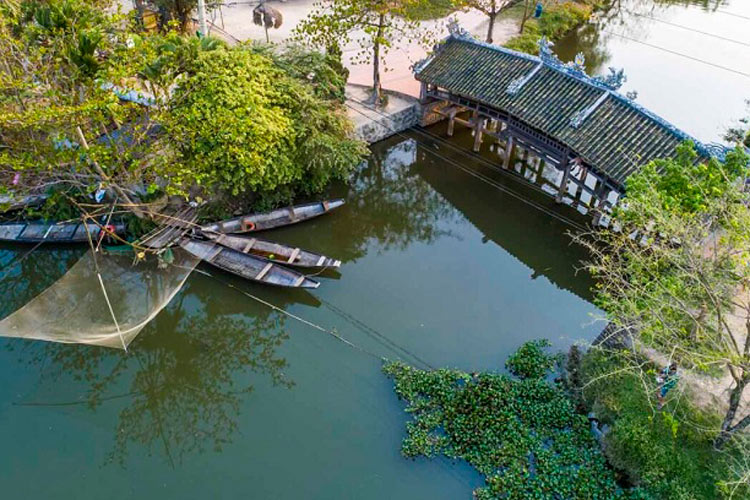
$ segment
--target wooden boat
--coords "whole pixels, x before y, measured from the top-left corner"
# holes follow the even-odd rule
[[[47,195],[31,195],[20,197],[16,197],[12,195],[0,195],[0,212],[13,211],[22,209],[27,207],[40,205],[47,199]]]
[[[258,231],[280,227],[304,221],[324,214],[345,204],[343,199],[336,199],[293,206],[264,213],[247,215],[202,226],[201,230],[205,232],[224,233],[242,233]]]
[[[180,247],[196,257],[219,268],[244,278],[267,284],[285,287],[314,288],[319,287],[319,282],[310,279],[298,272],[276,264],[272,262],[219,245],[213,242],[184,238],[180,242]]]
[[[85,224],[81,222],[63,223],[20,222],[16,223],[0,223],[0,241],[8,241],[24,243],[35,243],[45,241],[64,243],[68,242],[72,243],[97,242],[101,236],[106,236],[110,234],[124,235],[126,229],[125,224],[120,223],[107,225],[106,232],[102,234],[100,226],[93,223]]]
[[[268,260],[291,266],[311,268],[316,267],[340,267],[341,261],[337,260],[299,248],[252,237],[211,233],[203,233],[206,237],[225,247],[247,254],[251,254]]]

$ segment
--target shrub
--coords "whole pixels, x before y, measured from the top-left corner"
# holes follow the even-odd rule
[[[719,418],[690,405],[688,397],[683,396],[674,408],[668,405],[665,411],[655,413],[648,399],[656,390],[651,386],[648,394],[644,391],[643,382],[636,372],[627,370],[628,362],[617,355],[606,354],[595,349],[584,355],[583,370],[584,383],[593,382],[583,391],[586,402],[611,429],[605,439],[607,456],[611,464],[625,473],[630,481],[639,486],[652,498],[665,500],[712,499],[720,496],[715,483],[722,478],[721,455],[713,451],[712,444],[713,433],[701,429],[718,428]],[[595,377],[618,372],[598,380],[594,382]]]

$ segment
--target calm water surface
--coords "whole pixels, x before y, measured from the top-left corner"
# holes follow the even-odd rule
[[[455,367],[465,370],[501,370],[505,356],[528,339],[549,337],[558,349],[578,339],[591,340],[602,326],[592,321],[598,310],[590,304],[590,279],[574,270],[583,256],[566,235],[572,227],[565,220],[582,221],[570,211],[483,164],[416,133],[375,145],[369,162],[355,176],[350,186],[338,186],[330,195],[347,197],[347,205],[329,216],[268,234],[267,237],[297,244],[343,260],[339,272],[325,272],[320,288],[310,293],[262,288],[203,267],[216,276],[194,273],[172,302],[136,339],[127,353],[98,348],[2,339],[0,349],[0,481],[3,498],[467,498],[482,481],[468,466],[441,459],[412,461],[401,459],[399,449],[407,416],[382,373],[379,357],[402,359],[418,366]],[[729,115],[711,91],[688,105],[651,81],[674,78],[663,54],[649,63],[651,68],[629,65],[628,53],[649,59],[644,47],[630,47],[583,29],[574,43],[596,56],[588,59],[597,69],[608,64],[628,67],[629,86],[642,92],[640,100],[702,138],[717,136]],[[0,280],[0,318],[21,306],[64,273],[80,256],[80,249],[41,249]],[[227,285],[227,282],[310,321],[331,328],[360,348],[350,347],[330,336],[265,307]],[[697,66],[686,85],[738,85],[730,74],[714,74],[705,84],[709,69]],[[667,11],[714,19],[703,8],[685,4]],[[24,249],[0,247],[0,265],[22,256]],[[499,189],[456,168],[451,161],[481,173],[500,185]],[[741,103],[745,96],[739,87],[723,97]],[[640,29],[648,36],[662,36],[647,22]],[[470,145],[468,132],[457,133],[456,142]],[[742,9],[741,2],[725,2],[725,9]],[[515,196],[532,200],[544,210],[532,207]],[[675,32],[688,43],[690,33]]]
[[[585,54],[589,73],[605,74],[611,66],[625,69],[627,80],[621,92],[638,91],[637,101],[703,142],[720,142],[728,126],[750,113],[745,101],[750,98],[750,30],[750,3],[746,0],[612,0],[612,6],[608,11],[600,13],[594,21],[556,43],[555,50],[563,61],[571,61],[579,50]],[[727,69],[747,74],[740,75]]]
[[[0,354],[0,439],[6,452],[0,456],[0,474],[5,498],[238,498],[468,498],[481,479],[466,466],[442,460],[407,462],[398,455],[406,418],[377,357],[399,358],[420,366],[451,366],[466,370],[501,369],[505,356],[527,339],[549,337],[562,349],[576,339],[592,339],[600,326],[591,322],[595,309],[587,300],[588,279],[572,268],[583,255],[567,241],[568,225],[433,157],[413,139],[398,138],[375,145],[371,160],[356,176],[350,188],[341,187],[333,194],[347,196],[347,206],[320,219],[268,235],[343,259],[341,270],[321,276],[322,286],[311,293],[262,288],[222,275],[218,277],[308,320],[335,330],[374,356],[352,348],[323,333],[270,310],[215,279],[194,272],[181,293],[133,343],[128,354],[112,350],[6,339]],[[81,252],[72,249],[38,251],[2,281],[3,316],[21,305],[71,265]],[[511,186],[517,184],[475,163],[472,167]],[[6,247],[1,253],[4,263],[22,251]],[[553,202],[529,192],[539,202],[552,208]],[[467,158],[453,151],[451,157],[468,165]],[[465,133],[457,138],[468,143],[472,139]]]

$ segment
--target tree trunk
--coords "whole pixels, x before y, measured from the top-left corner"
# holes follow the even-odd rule
[[[747,372],[743,370],[742,377],[737,381],[735,386],[730,393],[729,406],[721,426],[721,431],[714,441],[714,447],[719,450],[735,432],[740,429],[747,426],[750,420],[746,418],[735,426],[731,426],[734,420],[744,391],[750,379]]]
[[[521,22],[520,27],[519,33],[522,34],[524,30],[525,24],[529,16],[529,9],[531,1],[532,0],[525,0],[524,10]]]
[[[497,13],[493,11],[489,16],[489,23],[486,40],[487,43],[493,43],[493,34],[495,21],[497,14]]]
[[[377,30],[373,46],[373,103],[376,105],[380,105],[382,101],[382,92],[380,74],[380,44],[383,35],[385,20],[385,14],[380,14],[378,25],[378,30]]]

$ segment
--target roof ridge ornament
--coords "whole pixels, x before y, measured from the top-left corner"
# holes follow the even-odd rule
[[[461,26],[457,18],[455,17],[450,19],[448,23],[448,29],[450,36],[457,38],[464,39],[473,40],[474,38],[470,33]]]
[[[612,90],[619,90],[622,86],[627,80],[627,77],[624,72],[624,69],[617,70],[617,69],[613,67],[609,67],[609,75],[593,77],[593,80],[602,84],[608,87]]]

